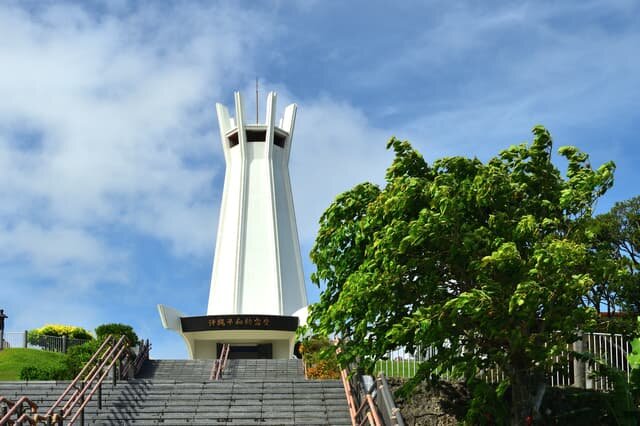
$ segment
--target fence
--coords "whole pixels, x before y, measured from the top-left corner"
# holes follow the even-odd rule
[[[579,353],[588,352],[602,362],[623,372],[628,378],[630,374],[630,366],[627,360],[627,356],[631,351],[630,341],[624,340],[624,336],[617,334],[593,333],[585,333],[582,339],[574,343],[572,348],[568,348],[565,354],[557,355],[555,361],[561,368],[551,371],[548,378],[548,383],[553,386],[573,386],[590,389],[603,390],[609,390],[613,387],[606,377],[597,375],[598,366],[590,365],[578,360],[571,354],[571,350]],[[388,352],[383,360],[377,361],[375,374],[382,372],[389,377],[411,378],[415,375],[420,364],[435,355],[436,349],[430,347],[423,351],[420,347],[413,353],[408,353],[402,349]],[[504,378],[504,373],[496,368],[489,370],[483,371],[482,376],[491,383],[497,383]],[[441,375],[446,380],[455,379],[449,371]]]
[[[29,340],[27,331],[21,332],[5,332],[4,337],[4,348],[28,348],[37,349],[54,352],[66,353],[67,349],[73,346],[87,342],[89,340],[81,339],[75,339],[64,336],[60,337],[56,336],[40,336],[36,339]]]
[[[28,344],[27,331],[21,332],[4,332],[4,348],[27,348]]]
[[[631,369],[627,359],[628,354],[630,354],[632,350],[630,342],[625,340],[623,336],[617,334],[613,335],[601,333],[592,333],[583,335],[583,345],[586,344],[586,351],[592,354],[598,359],[602,360],[608,365],[622,371],[629,380]],[[608,390],[613,387],[606,377],[598,377],[592,378],[587,366],[585,387],[601,390]]]

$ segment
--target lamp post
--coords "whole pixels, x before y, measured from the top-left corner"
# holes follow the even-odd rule
[[[7,314],[6,316],[3,309],[0,309],[0,350],[4,350],[4,328],[5,318],[8,318]]]

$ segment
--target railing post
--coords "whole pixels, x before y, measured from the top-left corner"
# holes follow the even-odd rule
[[[102,408],[102,383],[100,383],[98,389],[97,394],[98,402],[97,400],[98,409],[101,410]]]
[[[61,410],[60,408],[57,422],[57,426],[63,426],[63,414],[64,412],[62,408]]]
[[[62,353],[66,354],[67,352],[68,343],[68,339],[67,335],[63,335],[62,338]]]
[[[0,309],[0,350],[1,352],[4,348],[4,326],[5,318],[7,318],[8,317],[4,314],[4,310]]]
[[[23,339],[24,345],[22,346],[26,349],[28,346],[28,332],[26,329],[24,332],[24,341]]]
[[[112,385],[115,387],[117,383],[117,363],[115,362],[113,363],[112,372]]]
[[[84,426],[84,407],[80,409],[80,426]],[[81,408],[85,401],[85,396],[83,392],[80,396],[80,407],[81,405]],[[84,382],[82,387],[84,388]]]
[[[585,379],[586,381],[586,375],[585,362],[581,360],[574,356],[573,364],[574,370],[573,386],[577,388],[584,389],[586,386]],[[579,353],[584,353],[583,336],[584,335],[580,334],[579,339],[573,343],[573,348],[574,352]]]
[[[127,380],[131,380],[135,378],[136,368],[135,362],[135,358],[132,357],[127,354],[126,358],[127,368],[128,366],[127,375]]]
[[[583,346],[584,350],[592,354],[599,356],[600,353],[596,354],[595,335],[591,333],[583,333],[582,338]],[[585,364],[585,389],[594,389],[594,379],[590,376],[592,376],[593,367],[591,363]]]

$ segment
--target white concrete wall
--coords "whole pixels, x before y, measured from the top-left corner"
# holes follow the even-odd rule
[[[210,331],[181,333],[186,341],[189,354],[191,359],[213,359],[217,357],[216,343],[227,343],[240,346],[269,343],[272,343],[272,355],[273,359],[292,359],[295,342],[295,332],[259,330],[214,330]]]
[[[276,97],[274,93],[268,95],[266,122],[258,126],[250,125],[251,129],[265,129],[267,137],[267,142],[246,142],[244,114],[240,95],[236,92],[236,120],[231,119],[226,108],[218,103],[217,110],[226,165],[225,179],[207,314],[253,314],[290,315],[307,304],[294,209],[288,167],[295,116],[295,104],[286,108],[281,130],[288,134],[284,149],[274,144],[275,119],[274,115]],[[230,148],[227,136],[237,127],[239,144]]]

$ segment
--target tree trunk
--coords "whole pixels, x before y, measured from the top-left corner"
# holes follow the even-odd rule
[[[539,419],[540,415],[539,411],[546,387],[543,372],[528,370],[520,370],[515,372],[511,379],[512,404],[511,407],[511,426],[519,426],[530,425],[534,420]]]

